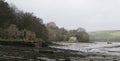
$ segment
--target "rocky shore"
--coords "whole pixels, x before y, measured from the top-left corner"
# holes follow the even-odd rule
[[[109,55],[105,54],[97,53],[87,53],[75,51],[69,50],[59,49],[47,47],[43,48],[39,48],[39,51],[37,48],[31,47],[22,47],[8,46],[4,46],[0,45],[0,61],[120,61],[120,57],[118,56]]]

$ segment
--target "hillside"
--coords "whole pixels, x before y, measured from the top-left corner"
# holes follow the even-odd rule
[[[101,31],[89,32],[90,38],[92,41],[109,41],[107,40],[112,41],[120,41],[120,30],[108,30],[104,31]]]
[[[35,37],[39,39],[41,39],[45,41],[47,41],[48,37],[47,28],[46,30],[45,24],[44,24],[42,19],[37,17],[38,16],[34,16],[33,13],[25,12],[16,8],[17,7],[11,6],[6,2],[4,1],[6,0],[0,0],[0,38],[5,39],[6,36],[4,38],[4,35],[8,35],[10,34],[7,32],[5,32],[8,31],[8,30],[5,31],[5,29],[6,29],[10,28],[8,27],[12,25],[10,24],[15,25],[11,27],[13,27],[18,29],[18,30],[22,30],[27,29],[25,30],[31,31],[35,33]],[[15,30],[16,29],[12,29],[12,31],[14,31],[14,32],[11,33],[14,33],[15,32]],[[8,38],[14,38],[12,37],[14,36],[10,37]],[[8,34],[3,34],[6,33]],[[17,36],[20,37],[22,36]],[[18,32],[17,30],[16,33],[17,32]]]

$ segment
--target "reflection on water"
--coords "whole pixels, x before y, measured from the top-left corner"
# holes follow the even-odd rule
[[[109,44],[106,42],[96,42],[92,43],[56,43],[64,46],[49,46],[55,48],[66,49],[79,51],[86,52],[99,53],[106,53],[112,55],[120,55],[120,42],[113,42],[110,44]]]

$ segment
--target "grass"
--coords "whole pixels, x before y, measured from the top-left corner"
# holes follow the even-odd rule
[[[111,36],[120,37],[120,32],[113,32],[115,33],[110,33]]]
[[[94,38],[95,39],[112,39],[119,38],[120,36],[120,31],[115,31],[111,30],[113,31],[100,31],[96,32],[98,31],[95,32],[91,32],[89,33],[90,37]]]

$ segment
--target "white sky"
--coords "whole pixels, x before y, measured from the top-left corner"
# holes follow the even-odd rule
[[[18,9],[29,12],[33,12],[35,16],[42,18],[45,24],[46,23],[53,21],[60,27],[65,27],[67,29],[75,29],[79,27],[83,27],[84,28],[88,31],[105,30],[120,30],[120,0],[5,0],[8,2],[11,4],[11,3],[15,5]]]

